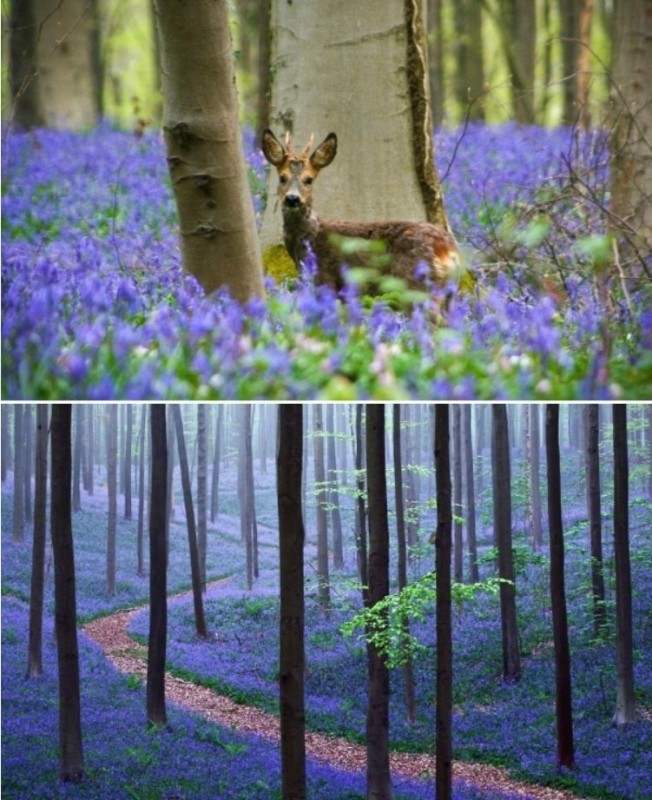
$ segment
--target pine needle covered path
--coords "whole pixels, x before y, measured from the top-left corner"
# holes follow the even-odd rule
[[[255,708],[237,703],[207,688],[166,673],[166,699],[201,715],[213,722],[246,733],[256,734],[272,741],[278,740],[280,735],[279,718]],[[102,650],[119,671],[146,678],[146,649],[134,641],[128,634],[129,623],[133,615],[141,611],[142,607],[117,612],[95,620],[83,626],[84,631]],[[576,800],[578,796],[567,791],[529,784],[511,778],[506,770],[492,766],[455,761],[453,769],[454,779],[463,781],[478,788],[530,800]],[[363,771],[367,768],[365,746],[349,742],[342,738],[306,731],[306,754],[343,770]],[[434,756],[427,754],[391,753],[391,769],[394,774],[417,779],[434,773]],[[209,584],[213,586],[227,582],[228,578]]]

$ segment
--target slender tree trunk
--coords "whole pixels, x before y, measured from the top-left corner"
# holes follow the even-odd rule
[[[314,466],[315,492],[317,519],[317,568],[318,590],[320,605],[325,609],[330,608],[330,587],[328,553],[328,526],[326,506],[327,500],[324,461],[324,447],[322,407],[320,403],[313,405],[314,425]]]
[[[87,406],[88,416],[87,422],[88,440],[87,478],[87,483],[86,490],[88,494],[92,496],[94,492],[94,449],[95,445],[94,438],[94,413],[95,407],[92,403]]]
[[[566,607],[564,567],[564,545],[562,515],[559,443],[559,405],[549,403],[546,408],[546,446],[548,477],[548,512],[550,539],[550,578],[555,658],[557,745],[557,767],[574,768],[571,670]]]
[[[393,404],[393,447],[396,521],[397,529],[397,576],[399,592],[407,586],[407,551],[403,491],[403,479],[401,449],[401,404]],[[413,724],[415,720],[415,697],[413,667],[411,654],[409,653],[404,669],[406,713],[409,724]],[[402,621],[402,633],[403,641],[407,643],[410,639],[409,617],[405,615]]]
[[[140,576],[144,575],[144,526],[145,494],[145,453],[147,418],[147,406],[143,404],[141,415],[141,426],[139,438],[139,491],[138,510],[137,533],[137,575]]]
[[[114,596],[116,591],[116,535],[117,511],[117,405],[111,403],[106,410],[107,481],[108,495],[108,520],[106,574],[107,578],[107,592],[108,596]]]
[[[619,728],[632,723],[636,720],[636,713],[634,689],[631,574],[629,536],[629,501],[627,425],[627,405],[618,403],[613,405],[614,503],[614,552],[616,587],[616,648],[617,668],[615,725]]]
[[[161,726],[167,723],[165,696],[165,671],[167,628],[167,577],[166,508],[168,457],[166,421],[166,408],[164,404],[152,404],[150,408],[151,451],[151,487],[149,521],[150,545],[150,619],[148,643],[147,682],[147,717],[149,726]]]
[[[197,481],[198,541],[197,539],[200,577],[202,589],[206,590],[207,529],[207,462],[206,439],[206,405],[200,402],[197,406],[198,442]]]
[[[305,718],[304,701],[304,678],[305,664],[304,641],[304,531],[301,501],[301,483],[303,436],[303,406],[296,404],[280,404],[277,467],[277,482],[280,561],[280,698],[282,775],[283,797],[289,800],[306,800]]]
[[[124,481],[124,517],[127,521],[132,519],[132,450],[133,426],[133,406],[129,402],[126,406],[126,425],[124,451],[123,471]]]
[[[72,505],[73,511],[77,511],[81,510],[81,486],[82,443],[83,433],[82,427],[84,408],[80,405],[76,405],[73,413],[75,433],[74,438],[73,461],[73,488]]]
[[[211,489],[211,522],[215,522],[218,514],[219,496],[219,484],[220,468],[223,413],[223,406],[219,404],[215,426],[215,443],[212,478]]]
[[[337,569],[342,569],[344,565],[342,534],[342,525],[341,520],[335,445],[334,404],[330,403],[326,405],[326,429],[327,433],[326,450],[329,504],[330,508],[333,537],[333,566]]]
[[[601,501],[601,486],[599,456],[599,406],[595,404],[585,406],[586,448],[587,495],[588,514],[590,534],[591,562],[591,578],[593,605],[594,630],[597,638],[603,632],[606,624],[605,594],[602,551]]]
[[[369,551],[368,555],[369,607],[373,606],[389,594],[389,538],[385,460],[385,421],[384,404],[370,404],[366,411],[366,450],[369,515]],[[367,752],[367,800],[392,800],[392,790],[389,762],[389,673],[382,657],[373,644],[367,643],[368,665],[368,704],[366,730]]]
[[[530,466],[529,471],[531,506],[531,537],[533,549],[538,550],[543,544],[541,511],[540,476],[540,429],[539,406],[533,404],[530,408]]]
[[[0,466],[2,483],[6,481],[7,472],[10,468],[12,458],[9,429],[10,405],[3,405],[0,409],[1,431],[1,445]]]
[[[12,2],[10,8],[9,31],[9,75],[10,89],[13,106],[9,117],[23,130],[44,126],[44,118],[38,88],[36,52],[39,28],[37,24],[35,4],[32,0],[21,0],[21,2]]]
[[[503,659],[503,680],[510,683],[519,681],[521,674],[518,631],[516,613],[514,575],[512,552],[511,476],[507,412],[505,404],[494,404],[492,408],[492,462],[493,484],[494,525],[498,557],[499,576],[503,581],[500,586],[502,643]]]
[[[435,434],[434,449],[436,476],[437,514],[437,528],[435,541],[436,559],[435,565],[437,586],[436,601],[436,635],[437,645],[436,686],[436,745],[435,794],[436,800],[452,800],[452,696],[453,680],[451,590],[452,513],[451,494],[449,414],[449,405],[439,404],[435,407]]]
[[[71,503],[72,458],[71,447],[71,424],[72,408],[70,404],[54,404],[52,411],[52,447],[51,512],[50,516],[55,578],[55,621],[59,685],[59,716],[60,778],[63,782],[78,782],[84,777],[84,765],[81,719],[80,683],[75,584],[75,573]]]
[[[190,4],[171,3],[167,0],[155,0],[155,12],[161,48],[164,104],[163,127],[171,179],[178,209],[184,269],[193,275],[208,293],[225,286],[241,302],[264,295],[260,250],[238,119],[238,102],[235,85],[233,51],[229,32],[228,3],[224,0],[197,0]]]
[[[362,421],[363,405],[359,403],[355,405],[355,462],[356,484],[356,540],[358,563],[358,571],[362,588],[362,596],[364,604],[367,605],[368,599],[367,534],[367,516],[365,499],[366,495],[365,480],[364,475]]]
[[[469,573],[471,583],[477,583],[479,579],[478,559],[476,529],[475,492],[473,450],[472,442],[471,405],[467,404],[463,406],[464,450],[464,457],[466,476],[466,493],[467,507],[466,512],[469,561]]]
[[[461,408],[460,404],[453,404],[453,453],[454,475],[453,481],[454,503],[453,521],[454,539],[454,580],[458,583],[463,583],[463,552],[462,509],[462,463],[461,430]]]
[[[14,404],[14,486],[13,509],[13,543],[22,544],[24,540],[24,483],[25,461],[24,409],[24,404]]]
[[[192,492],[181,412],[178,404],[172,404],[171,409],[175,426],[185,510],[187,525],[195,617],[197,636],[203,639],[207,638],[207,633],[204,614],[202,595],[202,578],[196,531],[195,518],[192,497]]]
[[[27,677],[39,677],[42,673],[42,634],[46,529],[47,479],[48,412],[48,406],[40,403],[37,407],[37,433],[35,467],[35,496],[30,603],[28,659]]]

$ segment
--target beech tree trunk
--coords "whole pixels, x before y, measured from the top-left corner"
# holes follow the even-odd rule
[[[389,594],[389,532],[387,510],[387,495],[385,461],[385,410],[383,404],[369,404],[366,410],[366,450],[369,517],[369,538],[368,567],[369,589],[368,601],[370,608]],[[392,790],[389,761],[389,672],[383,658],[372,643],[367,643],[368,669],[368,701],[366,731],[367,753],[367,800],[392,800]]]
[[[342,569],[344,565],[342,530],[338,484],[338,477],[335,445],[334,404],[330,403],[326,405],[326,430],[327,434],[326,447],[327,469],[329,489],[329,502],[333,536],[333,566],[337,569]]]
[[[238,117],[238,104],[234,78],[233,53],[229,31],[227,0],[197,0],[188,4],[165,0],[155,0],[154,4],[161,51],[164,104],[163,126],[170,174],[179,216],[181,245],[184,268],[197,279],[207,293],[227,287],[234,298],[242,302],[263,295],[260,252]]]
[[[168,452],[167,441],[166,408],[164,404],[151,404],[150,409],[151,451],[151,487],[149,521],[150,547],[150,620],[148,641],[147,684],[146,693],[148,726],[164,726],[167,721],[165,697],[165,671],[167,628],[167,556],[166,527]]]
[[[14,468],[13,527],[12,538],[14,543],[22,544],[24,540],[24,474],[25,470],[24,423],[24,404],[14,404]]]
[[[616,707],[614,722],[618,728],[633,723],[636,719],[636,711],[634,690],[631,572],[629,540],[629,492],[627,426],[627,405],[618,403],[613,405],[614,506],[614,551],[616,590],[616,656],[617,660]]]
[[[404,219],[433,221],[447,227],[440,185],[434,167],[428,81],[428,70],[422,0],[361,0],[352,4],[331,0],[319,3],[272,1],[271,25],[271,67],[273,75],[269,123],[279,139],[288,130],[297,146],[303,147],[313,132],[319,142],[330,130],[336,133],[340,143],[337,158],[316,191],[315,211],[325,218],[356,220]],[[271,246],[281,243],[281,214],[275,203],[277,176],[270,173],[267,202],[261,232],[264,258],[268,262]]]
[[[516,594],[512,552],[511,474],[507,412],[505,404],[493,404],[492,409],[492,456],[494,528],[498,557],[499,576],[504,582],[500,584],[501,618],[503,665],[503,679],[507,682],[516,682],[520,680],[521,672],[515,598]]]
[[[451,597],[452,504],[451,497],[449,405],[439,404],[435,407],[435,427],[434,450],[436,477],[437,515],[437,527],[435,540],[436,597],[436,635],[437,645],[436,686],[436,762],[435,774],[436,800],[452,800],[452,707],[453,667]]]
[[[35,494],[30,602],[29,637],[27,677],[39,677],[42,673],[42,634],[46,529],[47,479],[48,413],[48,406],[40,403],[37,407],[37,434],[35,464]]]
[[[126,417],[123,467],[124,489],[124,517],[127,521],[132,519],[132,449],[133,427],[133,405],[129,402],[126,406]]]
[[[280,404],[278,408],[279,425],[277,465],[277,491],[278,499],[280,566],[280,704],[282,775],[283,797],[289,800],[306,800],[306,787],[304,680],[305,663],[304,640],[304,546],[305,540],[301,499],[301,484],[303,437],[303,413],[301,404]]]
[[[479,582],[479,577],[476,529],[476,512],[475,487],[473,463],[472,429],[471,418],[472,408],[470,404],[464,404],[463,409],[464,458],[466,477],[466,511],[470,582],[475,583]]]
[[[139,437],[139,484],[138,489],[139,493],[138,504],[137,537],[137,574],[140,576],[144,575],[144,520],[145,498],[145,451],[147,419],[147,406],[143,403],[141,415],[141,425]]]
[[[317,573],[319,602],[324,609],[328,609],[330,605],[330,588],[328,554],[328,521],[326,508],[327,496],[325,485],[323,412],[321,404],[317,403],[313,407],[314,466],[315,492],[317,527]]]
[[[45,125],[49,127],[80,130],[92,127],[97,123],[91,51],[92,3],[97,0],[34,0],[37,31],[36,58],[38,69],[36,80],[38,87],[40,112]]]
[[[171,409],[175,426],[185,510],[186,516],[191,569],[191,575],[196,628],[197,637],[205,639],[207,635],[202,598],[202,577],[198,547],[191,485],[181,412],[178,404],[172,404]]]
[[[556,704],[557,760],[558,767],[572,768],[574,764],[574,754],[571,670],[565,590],[564,559],[564,539],[562,517],[560,460],[559,449],[559,404],[547,404],[546,409],[546,447],[548,478],[548,511],[550,546],[550,581],[555,659]]]
[[[201,586],[205,592],[206,588],[207,527],[207,479],[206,420],[206,405],[200,402],[197,406],[197,440],[198,444],[197,451],[197,509],[198,515],[197,542],[200,578]]]
[[[453,404],[453,490],[454,494],[453,509],[454,553],[454,580],[458,583],[463,583],[463,528],[462,517],[463,513],[462,504],[462,465],[461,410],[460,404]]]
[[[107,595],[114,596],[116,591],[116,541],[117,505],[117,405],[111,404],[106,407],[106,432],[107,466],[108,516],[106,574]]]
[[[599,407],[596,403],[585,406],[586,450],[587,493],[587,505],[590,535],[591,563],[591,581],[592,589],[594,629],[596,637],[603,631],[606,624],[605,594],[602,552],[601,497],[601,486],[599,456]]]
[[[362,594],[364,605],[368,604],[368,576],[367,553],[367,526],[366,521],[367,517],[365,500],[366,494],[364,472],[362,421],[363,405],[359,403],[355,405],[355,463],[356,485],[356,539],[359,575],[362,588]]]
[[[613,129],[611,143],[611,210],[619,221],[618,226],[626,244],[623,255],[631,256],[630,248],[640,251],[641,256],[636,262],[640,264],[652,248],[652,108],[648,90],[652,83],[652,0],[615,0],[613,30],[613,84],[611,94]],[[647,277],[652,276],[648,264]]]
[[[53,404],[51,428],[52,434],[51,514],[50,519],[54,566],[55,588],[55,622],[59,686],[59,709],[60,779],[64,782],[79,782],[84,776],[84,764],[81,721],[80,680],[76,606],[74,550],[73,545],[71,500],[72,478],[71,427],[72,406],[68,404]]]

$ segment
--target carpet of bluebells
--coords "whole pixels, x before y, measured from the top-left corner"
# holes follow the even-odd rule
[[[239,734],[168,704],[169,727],[156,732],[146,729],[144,685],[117,672],[84,633],[79,633],[83,737],[86,777],[79,785],[58,783],[58,724],[56,654],[53,626],[53,580],[50,567],[46,574],[45,615],[43,642],[44,676],[26,681],[29,575],[31,532],[28,525],[24,545],[12,543],[12,474],[3,485],[2,522],[2,797],[11,800],[64,798],[130,800],[269,800],[281,799],[280,749],[262,738]],[[121,519],[118,526],[118,596],[108,598],[103,585],[106,528],[106,494],[98,491],[94,496],[83,495],[82,511],[74,513],[78,614],[81,621],[147,600],[147,578],[137,578],[134,527]],[[239,520],[224,514],[210,531],[208,579],[231,574],[242,595],[243,548],[239,541]],[[365,800],[365,776],[338,770],[308,758],[308,797],[315,800]],[[173,525],[170,538],[169,590],[174,593],[187,588],[190,570],[185,529]],[[431,780],[394,780],[395,800],[427,800],[434,792]],[[269,531],[260,526],[260,572],[267,577],[267,585],[278,572],[276,551]],[[454,800],[499,800],[504,797],[457,782]],[[236,492],[234,475],[230,486],[223,480],[227,504]],[[192,625],[192,615],[186,615],[186,624]],[[181,501],[175,512],[180,516]]]
[[[636,694],[642,718],[620,733],[610,725],[615,703],[615,658],[612,626],[602,642],[594,642],[589,604],[587,530],[576,452],[562,458],[567,559],[567,588],[571,633],[577,770],[560,775],[555,768],[554,699],[547,551],[520,558],[517,589],[524,678],[515,686],[502,685],[498,599],[487,596],[454,610],[455,675],[454,746],[458,758],[507,766],[517,777],[576,789],[581,796],[633,800],[648,799],[652,757],[652,549],[648,532],[652,524],[652,502],[644,497],[640,471],[632,474],[631,523]],[[31,532],[28,525],[24,545],[12,543],[12,473],[3,484],[2,523],[2,754],[2,797],[157,798],[280,798],[278,751],[260,739],[233,733],[172,707],[171,730],[154,734],[146,731],[144,687],[112,670],[94,644],[80,633],[83,719],[88,780],[76,787],[57,786],[56,673],[52,631],[52,566],[46,570],[45,676],[38,680],[24,680]],[[208,577],[232,576],[226,584],[210,588],[205,600],[210,639],[201,642],[195,637],[192,602],[180,597],[170,601],[168,659],[172,671],[277,713],[278,558],[273,470],[256,472],[260,575],[252,592],[244,591],[244,552],[239,535],[236,467],[221,472],[220,515],[209,528]],[[313,728],[362,740],[365,721],[365,660],[362,642],[341,636],[339,626],[359,608],[353,542],[345,539],[345,569],[332,574],[333,609],[328,617],[316,607],[314,499],[310,497],[306,515],[307,631],[307,722]],[[136,576],[135,524],[120,519],[118,527],[118,594],[112,598],[105,594],[106,494],[100,479],[94,495],[82,494],[82,509],[73,515],[80,621],[147,601],[147,578]],[[391,672],[390,731],[395,749],[425,751],[433,744],[434,624],[432,618],[412,630],[428,650],[415,664],[418,715],[415,726],[405,723],[402,670]],[[363,798],[363,776],[352,776],[309,762],[310,798]],[[181,496],[177,496],[170,538],[169,590],[172,594],[188,587],[190,570]],[[492,569],[490,487],[478,496],[479,542],[485,576]],[[610,511],[612,487],[604,480],[604,544],[609,608],[613,611],[613,547]],[[396,798],[432,798],[433,787],[425,781],[419,785],[396,782]],[[412,578],[430,569],[435,557],[426,543],[410,565]],[[353,496],[341,491],[344,531],[353,530]],[[434,524],[433,511],[421,508],[420,537],[426,542]],[[137,639],[147,633],[147,613],[135,616],[130,633]],[[455,791],[456,800],[490,799],[461,785]],[[525,516],[515,488],[514,526],[518,531]]]
[[[3,147],[2,316],[2,397],[12,399],[246,399],[255,398],[596,399],[649,397],[652,392],[652,297],[647,282],[612,280],[607,298],[595,295],[595,272],[603,263],[608,154],[603,134],[506,126],[495,128],[476,126],[439,133],[435,146],[450,219],[477,281],[472,291],[452,286],[440,291],[452,297],[443,327],[431,325],[437,291],[430,286],[409,313],[386,300],[368,303],[352,280],[339,298],[329,289],[313,285],[314,264],[308,264],[299,279],[276,286],[269,278],[267,299],[241,306],[225,294],[207,297],[181,268],[175,211],[160,136],[152,132],[139,139],[104,126],[87,135],[48,131],[8,135]],[[250,132],[244,134],[255,205],[259,217],[265,185],[263,159]]]

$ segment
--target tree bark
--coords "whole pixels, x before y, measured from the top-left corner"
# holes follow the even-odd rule
[[[255,573],[253,527],[253,492],[249,472],[249,462],[251,450],[251,404],[246,403],[240,406],[240,441],[238,457],[238,486],[240,509],[241,538],[245,546],[247,589],[252,590]]]
[[[383,404],[369,404],[366,411],[366,452],[369,519],[369,549],[368,553],[369,607],[373,606],[389,594],[389,532],[387,510],[387,494],[385,464],[385,413]],[[366,727],[367,757],[367,800],[392,800],[392,790],[389,762],[389,673],[383,658],[372,643],[367,644],[368,667],[368,702]]]
[[[454,580],[458,583],[463,583],[463,543],[462,516],[463,512],[462,505],[462,467],[461,408],[460,404],[453,404],[453,486],[454,502],[453,509],[454,551]]]
[[[143,403],[141,415],[141,425],[139,437],[139,472],[138,489],[139,493],[138,504],[137,537],[137,575],[140,576],[144,575],[144,520],[145,498],[145,451],[147,419],[147,406]]]
[[[91,46],[92,4],[94,0],[35,0],[35,12],[37,28],[36,56],[38,67],[37,78],[40,108],[45,126],[50,127],[79,130],[91,128],[97,121],[93,79]]]
[[[602,547],[601,503],[601,486],[599,456],[599,406],[595,404],[585,406],[586,448],[587,495],[587,505],[590,535],[591,565],[591,576],[594,629],[595,634],[598,638],[604,630],[606,623],[605,592],[603,568]]]
[[[35,4],[33,0],[23,0],[11,3],[9,25],[9,82],[13,107],[9,116],[21,128],[25,130],[43,126],[44,120],[38,88],[36,56],[36,50],[38,38],[38,28],[36,21]]]
[[[24,540],[24,488],[25,454],[24,415],[24,404],[14,404],[14,477],[13,516],[12,538],[14,543],[22,544]]]
[[[35,495],[30,602],[29,635],[27,677],[39,677],[42,673],[42,634],[46,529],[47,479],[48,415],[48,406],[40,403],[37,407],[37,434],[35,464]]]
[[[324,462],[324,435],[322,405],[318,403],[313,406],[314,466],[315,492],[317,527],[317,573],[319,602],[323,609],[330,608],[330,587],[328,553],[328,523],[326,507],[327,499]]]
[[[437,642],[436,691],[436,755],[435,782],[437,800],[452,800],[452,705],[453,671],[451,600],[452,505],[451,498],[449,405],[439,404],[435,406],[435,432],[434,449],[436,476],[437,514],[437,528],[435,540],[436,562],[436,638]]]
[[[63,782],[79,782],[84,776],[84,764],[81,721],[80,681],[75,586],[75,573],[71,503],[72,458],[71,447],[71,424],[72,408],[70,404],[53,404],[51,428],[52,434],[51,514],[50,518],[54,565],[55,587],[55,621],[59,685],[59,712],[60,778]]]
[[[196,628],[197,636],[203,639],[207,638],[207,633],[204,614],[202,595],[202,578],[198,548],[192,493],[181,411],[178,404],[172,404],[171,409],[175,426],[186,518],[191,568],[191,575]]]
[[[127,521],[132,519],[132,449],[133,427],[133,405],[129,402],[126,406],[126,424],[124,450],[123,472],[124,482],[124,517]]]
[[[368,603],[368,576],[367,553],[367,516],[365,499],[366,495],[364,469],[362,422],[363,405],[359,403],[355,405],[355,463],[356,485],[356,544],[359,576],[362,587],[362,596],[365,607]]]
[[[614,722],[618,729],[636,721],[636,711],[634,690],[631,573],[629,538],[629,501],[627,425],[627,405],[617,403],[612,406],[613,418],[614,496],[614,553],[616,588],[616,656],[617,660],[616,707]]]
[[[501,618],[503,665],[503,680],[510,683],[519,681],[521,674],[517,620],[516,615],[514,573],[512,551],[511,475],[507,412],[505,404],[493,404],[492,409],[492,463],[493,485],[494,527],[498,557],[499,577],[504,581],[500,584]]]
[[[559,405],[549,403],[546,407],[546,447],[548,478],[548,511],[550,546],[550,581],[555,659],[557,747],[557,766],[571,769],[574,765],[571,670],[566,607],[564,565],[564,541],[562,517],[559,442]]]
[[[652,0],[617,0],[614,4],[613,39],[613,84],[611,92],[611,113],[613,124],[611,143],[611,209],[618,221],[619,234],[623,237],[624,255],[631,256],[630,250],[637,249],[643,254],[652,250],[652,113],[652,104],[649,100],[649,87],[652,83]]]
[[[219,500],[219,485],[222,435],[223,405],[219,404],[215,425],[215,439],[213,465],[211,488],[211,522],[215,522],[218,514]]]
[[[472,408],[470,404],[464,404],[463,409],[464,451],[464,457],[466,477],[466,512],[469,561],[469,573],[471,583],[477,583],[479,579],[478,559],[476,529],[474,465],[472,439],[472,427],[471,416]]]
[[[207,293],[227,287],[235,299],[242,302],[264,295],[259,246],[238,118],[238,104],[234,78],[233,56],[228,21],[228,3],[224,0],[198,0],[188,5],[167,0],[155,0],[155,10],[161,49],[164,103],[163,127],[170,174],[178,210],[184,269],[195,277]]]
[[[116,536],[117,512],[117,404],[108,404],[106,411],[106,432],[107,466],[108,514],[106,576],[107,595],[114,596],[116,591]]]
[[[304,531],[301,501],[301,484],[303,437],[303,414],[301,404],[279,404],[279,428],[277,464],[277,482],[280,560],[280,703],[282,774],[283,797],[289,800],[305,800],[306,794],[304,679],[305,662],[304,643]]]
[[[393,450],[395,493],[395,500],[397,535],[397,579],[399,592],[407,586],[407,550],[403,490],[403,477],[401,447],[401,405],[397,403],[393,405]],[[404,668],[406,714],[408,722],[413,725],[416,715],[413,667],[411,655],[409,653]],[[402,621],[402,634],[404,642],[409,642],[410,632],[409,619],[406,614]]]
[[[206,591],[207,526],[207,468],[206,429],[206,405],[200,402],[197,406],[197,435],[198,439],[197,458],[197,503],[198,521],[197,532],[198,536],[197,541],[200,578],[202,589]]]
[[[333,565],[335,569],[342,569],[344,565],[342,530],[338,484],[338,476],[335,447],[334,404],[330,403],[326,405],[326,430],[327,434],[326,451],[329,503],[333,537]]]
[[[147,678],[147,717],[149,726],[163,726],[167,721],[165,698],[165,671],[167,628],[167,577],[166,508],[168,457],[166,421],[166,408],[164,404],[151,404],[150,409],[151,451],[151,487],[149,521],[150,547],[150,619],[148,643]]]

